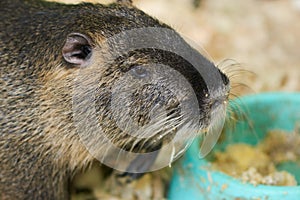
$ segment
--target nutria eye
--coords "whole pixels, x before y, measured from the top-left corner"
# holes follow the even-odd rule
[[[145,67],[138,65],[131,69],[132,74],[136,77],[139,78],[145,78],[148,74],[148,72],[145,68]]]

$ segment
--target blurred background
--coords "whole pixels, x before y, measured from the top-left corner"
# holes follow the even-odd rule
[[[300,91],[300,0],[245,0],[241,1],[229,0],[133,0],[134,5],[154,17],[170,25],[189,41],[193,46],[227,73],[231,78],[233,94],[239,96],[250,93],[257,93],[265,91]],[[111,177],[106,177],[101,167],[97,166],[83,176],[78,174],[75,178],[72,199],[163,199],[165,195],[169,176],[169,169],[148,174],[136,182],[123,185],[117,182]],[[109,3],[114,1],[108,0],[85,0],[91,2]],[[56,0],[68,3],[76,3],[81,2],[76,0]],[[91,190],[82,190],[88,186]]]

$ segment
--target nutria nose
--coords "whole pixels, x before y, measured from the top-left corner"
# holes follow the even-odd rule
[[[219,68],[218,70],[221,76],[221,78],[225,86],[226,84],[226,87],[229,83],[229,79]]]

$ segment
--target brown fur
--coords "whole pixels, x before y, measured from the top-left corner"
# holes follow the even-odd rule
[[[61,48],[68,34],[74,32],[79,32],[89,35],[93,38],[103,38],[123,30],[147,25],[156,27],[159,23],[133,7],[128,8],[124,3],[105,6],[88,4],[68,5],[30,0],[0,0],[0,11],[2,18],[0,24],[0,109],[0,199],[65,199],[69,198],[67,186],[70,176],[75,169],[80,169],[94,160],[81,143],[72,123],[71,93],[72,87],[71,82],[75,75],[77,69],[65,63],[61,55]]]
[[[157,21],[131,5],[129,0],[125,0],[107,6],[87,4],[69,5],[31,0],[0,0],[0,7],[1,20],[0,25],[0,142],[0,199],[69,199],[68,183],[72,174],[95,161],[81,142],[73,121],[72,100],[75,77],[79,74],[90,71],[107,62],[99,55],[100,51],[96,51],[92,58],[92,62],[88,68],[82,70],[66,61],[62,55],[62,49],[67,38],[70,33],[79,33],[91,38],[91,44],[95,50],[104,39],[125,30],[144,27],[169,27]],[[169,53],[154,52],[149,50],[142,52],[137,52],[124,58],[120,57],[116,63],[93,73],[100,73],[99,88],[105,85],[109,90],[112,84],[122,73],[122,69],[133,63],[143,64],[149,61],[156,61],[163,60],[165,65],[189,66]],[[99,123],[109,123],[105,132],[110,138],[122,147],[134,142],[125,135],[112,123],[107,115],[107,90],[99,90]],[[207,99],[207,105],[203,105],[203,122],[208,121],[209,106],[211,102]],[[206,93],[199,88],[199,98],[205,97]],[[170,97],[168,106],[178,106]],[[88,78],[86,84],[94,83],[93,77]],[[169,134],[165,138],[173,136]],[[199,82],[198,78],[194,83]]]

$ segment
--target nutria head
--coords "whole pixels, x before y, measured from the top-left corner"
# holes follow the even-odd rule
[[[24,48],[28,50],[24,60],[28,61],[28,68],[38,79],[34,82],[38,89],[36,93],[39,117],[37,126],[43,130],[43,135],[46,146],[51,150],[51,154],[60,165],[67,165],[72,169],[82,166],[96,158],[106,165],[122,171],[139,172],[157,169],[165,166],[182,154],[190,139],[202,132],[215,129],[215,124],[223,124],[218,120],[224,118],[225,106],[229,90],[229,82],[227,77],[211,62],[192,48],[170,27],[157,21],[131,5],[118,3],[107,6],[90,4],[70,5],[51,4],[51,9],[44,8],[44,3],[35,2],[36,6],[29,6],[26,10],[32,21],[23,21],[20,27],[24,26],[25,33],[16,32],[20,40],[27,41]],[[143,157],[142,161],[147,160],[153,160],[159,152],[168,156],[168,160],[162,159],[150,169],[135,167],[130,167],[137,156]],[[43,21],[47,21],[47,26],[40,26]],[[209,144],[205,149],[211,149]]]
[[[82,142],[92,155],[105,164],[118,170],[139,173],[164,167],[176,159],[188,145],[190,140],[198,134],[213,130],[218,132],[214,134],[214,141],[205,142],[203,149],[205,156],[210,150],[220,132],[224,121],[225,107],[229,90],[229,80],[223,73],[204,57],[193,49],[174,31],[168,27],[158,24],[157,27],[148,27],[134,28],[120,32],[109,37],[89,36],[79,33],[71,33],[67,38],[62,51],[65,61],[79,69],[75,77],[72,100],[74,124]],[[136,160],[138,156],[141,163],[153,162],[160,150],[165,155],[169,155],[168,159],[163,159],[155,165],[150,164],[146,168],[134,163],[140,163]]]
[[[69,195],[66,189],[71,173],[82,168],[96,159],[115,169],[132,173],[141,173],[161,168],[171,163],[185,150],[191,138],[203,132],[208,133],[204,140],[202,154],[208,153],[215,142],[223,122],[229,86],[228,78],[209,61],[191,47],[171,28],[150,17],[130,4],[130,0],[125,0],[107,6],[88,4],[70,5],[34,0],[1,0],[0,4],[3,14],[0,23],[0,100],[1,104],[0,115],[1,134],[0,147],[1,172],[0,191],[2,199],[67,199]]]

